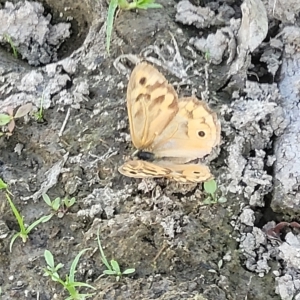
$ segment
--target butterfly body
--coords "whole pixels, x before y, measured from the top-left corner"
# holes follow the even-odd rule
[[[139,150],[135,156],[139,159],[127,161],[118,171],[126,176],[138,178],[147,178],[166,177],[183,183],[208,181],[212,176],[207,166],[196,164],[184,164],[188,162],[203,157],[211,152],[212,148],[220,143],[220,126],[215,113],[210,110],[206,103],[194,97],[179,98],[173,87],[159,71],[147,63],[141,63],[134,68],[128,84],[127,95],[127,105],[131,136],[134,146]]]
[[[155,160],[155,156],[154,153],[146,151],[138,150],[140,151],[137,151],[135,155],[138,159],[152,162]]]

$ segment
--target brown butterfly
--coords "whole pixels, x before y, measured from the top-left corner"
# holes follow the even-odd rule
[[[140,63],[134,69],[130,77],[127,90],[127,105],[132,142],[138,150],[136,154],[138,159],[125,162],[119,169],[120,173],[126,176],[138,178],[149,178],[166,177],[183,183],[202,182],[213,178],[208,166],[197,164],[185,164],[197,158],[201,158],[210,153],[213,147],[220,143],[220,124],[215,113],[210,110],[206,103],[194,97],[179,98],[173,87],[157,69],[146,63]]]

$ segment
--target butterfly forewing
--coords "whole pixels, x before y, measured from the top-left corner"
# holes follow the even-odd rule
[[[141,63],[135,67],[130,77],[127,92],[127,106],[129,118],[131,138],[133,143],[137,149],[145,149],[149,147],[157,136],[159,136],[164,129],[170,122],[178,112],[178,97],[173,87],[169,84],[164,76],[160,72],[150,65],[145,63]]]

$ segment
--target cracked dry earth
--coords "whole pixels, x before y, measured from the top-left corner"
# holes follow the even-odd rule
[[[5,112],[9,106],[15,109],[26,103],[33,103],[32,114],[17,120],[13,135],[0,137],[0,177],[9,185],[13,200],[27,224],[51,212],[41,197],[46,192],[52,200],[57,197],[75,197],[77,201],[63,217],[54,216],[31,232],[25,245],[17,238],[10,253],[9,243],[18,226],[5,197],[1,191],[0,229],[0,275],[1,299],[67,299],[67,295],[60,285],[43,276],[46,265],[43,254],[46,249],[52,252],[56,261],[65,264],[59,272],[62,278],[67,274],[73,259],[82,249],[92,248],[80,258],[75,280],[88,283],[96,288],[92,299],[180,299],[214,300],[231,299],[241,300],[300,299],[299,173],[300,167],[299,135],[300,47],[300,4],[299,0],[191,1],[159,1],[165,8],[145,11],[120,11],[115,20],[110,57],[106,52],[105,37],[106,1],[45,1],[40,2],[18,1],[1,1],[0,18],[0,113]],[[218,184],[218,197],[226,197],[227,203],[204,206],[205,193],[201,184],[181,185],[164,179],[144,180],[123,177],[116,169],[133,153],[129,132],[126,104],[126,89],[129,75],[135,62],[147,61],[157,67],[174,86],[181,97],[194,94],[199,98],[205,98],[217,113],[222,125],[222,144],[206,159]],[[105,268],[100,259],[96,236],[98,228],[106,257],[117,259],[122,269],[135,268],[135,273],[116,282],[114,277],[100,276]],[[19,59],[13,58],[6,36],[11,38],[19,54]],[[37,122],[33,115],[42,105],[44,109],[43,122]],[[83,294],[91,291],[82,287]]]

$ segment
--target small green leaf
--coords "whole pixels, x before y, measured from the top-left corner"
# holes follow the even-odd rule
[[[45,273],[44,272],[43,276],[50,276],[52,280],[56,282],[61,282],[59,283],[63,284],[63,282],[60,278],[58,273],[55,270],[55,268],[51,268],[48,266],[47,265],[47,269],[44,269]]]
[[[221,260],[223,259],[219,260],[218,264],[218,268],[221,269],[223,265],[223,260]]]
[[[105,270],[104,269],[103,274],[110,275],[117,275],[116,271],[110,270]]]
[[[8,131],[11,133],[12,133],[15,127],[15,122],[13,118],[12,118],[10,122],[7,126]]]
[[[135,269],[133,268],[129,269],[127,269],[121,273],[124,275],[129,274],[131,274],[135,272]]]
[[[142,9],[146,10],[150,8],[163,8],[163,6],[157,3],[141,3],[143,4],[138,4],[135,6],[139,9]]]
[[[119,274],[120,272],[121,274],[120,269],[118,262],[115,260],[111,260],[110,263],[112,267],[112,269],[118,273]]]
[[[77,198],[73,197],[69,200],[64,202],[66,203],[65,204],[68,208],[74,205],[76,201],[76,199]]]
[[[163,6],[161,4],[155,3],[155,0],[138,0],[136,3],[136,8],[142,9],[155,8],[163,8]]]
[[[149,3],[145,9],[152,8],[156,9],[157,8],[162,8],[164,7],[160,4],[156,3],[151,3],[150,5]]]
[[[44,253],[44,257],[48,266],[51,266],[49,267],[53,268],[55,267],[54,262],[54,258],[52,254],[49,250],[45,250]]]
[[[28,114],[32,109],[32,103],[28,103],[24,105],[23,105],[20,107],[18,109],[15,115],[14,114],[14,118],[19,118],[24,116]]]
[[[0,178],[0,190],[3,189],[7,189],[8,185]]]
[[[224,203],[228,201],[227,200],[224,196],[220,196],[222,197],[218,198],[218,202],[220,203]]]
[[[210,60],[210,53],[211,52],[207,51],[205,53],[205,60],[208,61]]]
[[[61,263],[59,263],[55,268],[56,272],[57,271],[63,267],[65,265]]]
[[[0,126],[3,126],[8,124],[12,119],[12,117],[6,114],[0,114]]]
[[[59,208],[61,203],[61,199],[59,197],[55,199],[54,199],[51,206],[52,206],[53,210],[57,211]]]
[[[209,180],[211,181],[204,182],[204,189],[207,193],[212,194],[214,194],[216,192],[217,188],[217,184],[215,180]]]
[[[51,207],[52,205],[51,201],[48,195],[47,194],[43,194],[42,197],[44,201],[45,201],[47,205]]]
[[[91,288],[95,290],[96,288],[92,286],[89,284],[81,282],[73,282],[68,285],[74,287],[80,286],[78,287],[86,287]]]

